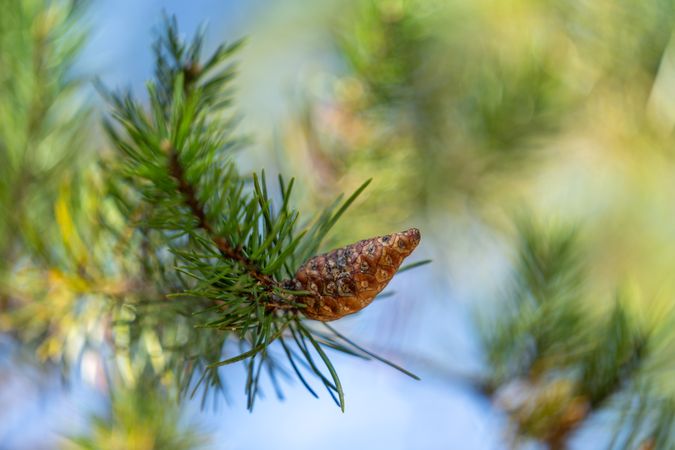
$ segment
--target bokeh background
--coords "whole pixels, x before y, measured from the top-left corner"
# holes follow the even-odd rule
[[[27,28],[33,37],[59,17],[35,12],[61,2],[1,0],[0,57],[0,133],[2,214],[3,296],[18,295],[22,301],[3,300],[0,325],[0,449],[72,448],[76,436],[92,448],[343,449],[672,448],[673,353],[670,347],[675,260],[675,139],[675,3],[668,0],[523,0],[223,1],[95,0],[66,26],[44,71],[57,70],[61,58],[73,64],[56,79],[34,71],[17,44],[20,17],[35,22]],[[432,259],[433,263],[399,275],[392,284],[393,296],[383,298],[361,313],[335,323],[338,328],[421,376],[419,383],[377,363],[338,355],[334,358],[346,390],[347,409],[344,415],[325,395],[317,401],[298,382],[285,384],[283,402],[276,398],[270,386],[251,414],[245,409],[243,367],[227,367],[228,392],[216,408],[193,401],[165,404],[148,389],[109,395],[105,372],[115,356],[94,346],[105,339],[106,327],[81,283],[54,267],[36,272],[22,249],[49,255],[51,242],[65,242],[65,253],[78,254],[87,244],[67,235],[75,216],[64,197],[96,184],[106,166],[95,159],[109,147],[98,123],[107,110],[91,81],[144,95],[144,83],[153,73],[152,41],[165,13],[173,14],[186,37],[206,23],[207,48],[246,36],[239,60],[236,98],[242,130],[252,142],[237,158],[243,172],[261,169],[297,177],[297,207],[313,212],[372,177],[373,183],[335,230],[335,242],[343,243],[417,226],[424,236],[413,260]],[[68,95],[49,109],[43,135],[31,128],[31,113],[63,91]],[[68,53],[67,34],[83,33],[81,50]],[[37,140],[45,144],[24,158],[12,152]],[[116,251],[101,243],[99,259]],[[95,187],[81,203],[97,202]],[[35,93],[45,101],[22,106]],[[40,302],[29,302],[36,291],[45,292]],[[56,231],[43,231],[52,216]],[[25,165],[30,175],[12,169]]]

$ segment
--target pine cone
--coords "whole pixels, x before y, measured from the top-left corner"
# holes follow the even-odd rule
[[[322,321],[331,321],[359,311],[371,303],[377,294],[382,291],[392,278],[405,258],[413,252],[420,240],[420,233],[418,229],[412,228],[406,231],[364,240],[330,252],[313,257],[307,261],[299,268],[292,281],[296,288],[312,292],[314,294],[297,298],[306,305],[302,312],[309,318]]]

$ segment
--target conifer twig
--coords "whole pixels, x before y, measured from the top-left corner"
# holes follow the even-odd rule
[[[162,150],[169,155],[169,173],[175,179],[178,184],[178,190],[183,196],[187,205],[192,213],[198,221],[199,227],[203,229],[216,246],[223,257],[236,261],[245,268],[250,275],[266,287],[272,289],[276,287],[281,287],[279,283],[261,272],[260,268],[247,258],[239,247],[235,248],[224,238],[217,234],[207,219],[205,211],[203,206],[197,197],[195,189],[185,177],[183,168],[180,162],[178,154],[169,141],[166,140],[162,142]]]

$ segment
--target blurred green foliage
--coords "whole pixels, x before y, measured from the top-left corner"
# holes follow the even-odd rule
[[[3,11],[0,20],[0,136],[0,264],[6,267],[7,263],[25,255],[27,251],[51,258],[50,231],[53,204],[58,185],[66,179],[73,166],[73,158],[82,156],[91,123],[88,119],[89,112],[78,92],[82,82],[71,70],[72,64],[84,42],[83,29],[73,26],[80,12],[75,3],[64,2],[22,1],[3,0],[0,6]]]
[[[312,74],[325,88],[305,91],[302,106],[287,128],[291,163],[306,168],[305,182],[318,197],[353,184],[364,173],[374,177],[372,192],[350,214],[346,233],[372,234],[414,217],[427,222],[426,236],[437,242],[436,255],[450,264],[450,280],[457,280],[453,268],[478,260],[473,253],[491,239],[518,250],[505,300],[495,306],[495,317],[484,328],[488,372],[481,388],[510,414],[515,442],[531,437],[551,448],[569,448],[572,436],[599,410],[618,418],[609,448],[672,448],[673,444],[671,366],[672,314],[675,219],[672,213],[675,109],[675,56],[672,37],[675,9],[674,1],[549,1],[530,0],[445,2],[429,0],[374,0],[354,3],[334,20],[333,51],[341,65],[336,71]],[[576,230],[535,225],[538,217],[552,217],[583,230],[581,241]],[[463,267],[459,274],[489,269],[487,264],[471,271]],[[528,219],[512,221],[515,210]]]
[[[536,0],[441,2],[426,0],[380,0],[354,3],[334,20],[334,54],[342,64],[334,73],[314,73],[325,88],[302,93],[304,104],[288,128],[289,165],[305,168],[304,179],[321,196],[356,185],[358,179],[375,174],[373,186],[360,213],[352,215],[365,236],[419,214],[438,215],[439,210],[456,216],[477,215],[491,226],[508,224],[511,211],[528,202],[536,212],[560,212],[566,208],[575,216],[611,203],[609,214],[595,215],[590,225],[606,230],[611,213],[640,220],[627,208],[640,207],[601,197],[610,183],[625,183],[626,188],[645,189],[644,180],[630,178],[662,170],[671,165],[673,109],[667,85],[672,83],[670,32],[674,14],[672,2],[587,1],[544,2]],[[568,180],[576,178],[575,185],[598,194],[584,197],[569,189]],[[651,244],[636,236],[625,245],[631,252]],[[602,260],[602,264],[618,264],[624,259]],[[671,186],[652,186],[655,191]],[[651,182],[665,179],[659,174]]]
[[[4,1],[0,2],[0,201],[0,331],[13,337],[24,354],[35,358],[37,365],[47,368],[56,365],[67,378],[78,371],[95,387],[111,394],[113,411],[110,420],[100,418],[92,421],[92,433],[78,441],[85,448],[194,448],[200,441],[194,433],[180,431],[178,407],[174,404],[170,407],[155,385],[144,384],[144,390],[135,390],[140,380],[148,380],[147,373],[165,374],[163,359],[151,326],[140,324],[138,336],[131,334],[125,324],[133,314],[133,302],[158,297],[134,253],[141,252],[143,240],[132,235],[128,221],[105,195],[106,160],[96,162],[97,140],[93,132],[92,108],[86,99],[84,79],[75,73],[74,64],[87,37],[82,19],[85,3],[78,1]],[[108,369],[103,352],[115,349],[113,387],[100,375]]]
[[[119,387],[111,392],[111,404],[109,414],[93,415],[89,430],[80,436],[69,437],[62,448],[69,450],[97,450],[101,449],[114,450],[187,450],[207,447],[208,440],[198,424],[189,424],[181,419],[181,411],[179,403],[160,394],[153,385],[130,388]]]
[[[336,55],[344,60],[346,71],[333,84],[333,88],[319,98],[310,98],[298,125],[305,139],[310,164],[315,162],[313,182],[328,190],[335,180],[341,186],[366,173],[379,173],[368,202],[378,204],[377,213],[382,219],[382,210],[392,211],[394,221],[400,220],[401,211],[433,213],[437,207],[462,209],[466,202],[478,207],[500,194],[510,195],[514,180],[526,176],[528,167],[543,154],[541,139],[559,130],[582,95],[574,65],[574,52],[560,24],[549,23],[551,12],[533,2],[506,2],[496,5],[491,2],[446,2],[414,1],[358,1],[335,26]],[[508,20],[497,20],[502,9]],[[395,207],[387,208],[393,197],[397,199]]]
[[[660,318],[656,315],[640,320],[640,308],[630,296],[636,294],[620,293],[598,313],[588,307],[590,294],[584,287],[584,255],[575,232],[564,227],[548,227],[527,222],[520,225],[517,263],[514,268],[513,284],[503,304],[482,327],[489,370],[482,382],[484,392],[506,411],[515,427],[514,439],[518,441],[525,437],[536,438],[553,449],[568,448],[570,436],[587,421],[592,414],[612,410],[619,419],[614,430],[605,425],[605,432],[616,435],[612,448],[631,448],[626,439],[658,437],[666,449],[675,442],[675,432],[670,423],[675,398],[666,386],[655,376],[652,362],[664,357],[672,360],[672,351],[654,346],[652,341]],[[651,403],[653,407],[634,408],[630,405]],[[629,424],[623,414],[632,416],[633,423]]]
[[[3,13],[0,20],[0,117],[0,329],[24,336],[24,342],[38,345],[37,352],[46,360],[62,359],[60,355],[69,354],[72,361],[80,352],[85,340],[81,330],[71,326],[100,306],[90,302],[82,309],[76,307],[76,299],[87,285],[77,273],[87,262],[89,254],[77,230],[75,207],[72,203],[72,191],[78,191],[83,177],[78,171],[86,161],[91,161],[93,148],[87,148],[86,141],[92,137],[90,116],[91,108],[85,103],[82,90],[83,82],[73,71],[73,64],[85,40],[85,33],[76,25],[83,9],[80,2],[60,2],[26,1],[19,4],[9,1],[2,4]],[[58,325],[51,323],[56,317],[63,321]],[[41,304],[46,299],[50,305]]]

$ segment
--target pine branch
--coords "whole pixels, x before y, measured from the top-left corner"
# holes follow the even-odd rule
[[[495,387],[493,397],[509,414],[518,435],[537,439],[552,450],[565,449],[572,435],[599,411],[622,409],[615,400],[628,396],[628,410],[636,400],[632,393],[638,386],[649,386],[653,381],[641,371],[651,353],[651,334],[644,331],[628,314],[620,297],[616,298],[612,312],[608,318],[582,314],[584,293],[583,260],[573,229],[540,227],[529,222],[521,222],[519,230],[517,268],[512,289],[503,310],[485,329],[485,343],[491,365],[489,385]],[[637,439],[645,425],[636,422],[630,426],[626,422],[623,432]],[[637,412],[635,417],[644,417],[643,413]]]
[[[230,155],[245,141],[234,133],[235,121],[229,111],[234,65],[227,62],[239,44],[219,47],[209,58],[201,62],[202,34],[198,34],[188,45],[179,39],[175,19],[169,20],[156,44],[156,78],[148,86],[150,104],[147,110],[129,94],[116,94],[100,88],[112,107],[112,119],[104,124],[112,142],[120,151],[110,178],[122,211],[143,210],[143,222],[138,224],[150,237],[146,251],[159,262],[156,284],[180,286],[161,312],[163,319],[156,318],[160,311],[135,307],[140,324],[156,323],[155,335],[178,336],[172,329],[171,314],[180,315],[191,325],[190,338],[172,350],[171,364],[184,366],[176,369],[182,393],[204,387],[204,400],[210,387],[220,388],[224,385],[217,368],[241,361],[247,367],[247,407],[252,408],[259,391],[259,381],[265,365],[276,387],[276,373],[285,371],[274,359],[270,347],[278,340],[299,380],[312,391],[297,361],[321,381],[343,410],[345,397],[336,371],[324,348],[358,356],[374,356],[343,337],[321,334],[303,324],[311,297],[315,309],[322,305],[307,288],[317,287],[294,279],[299,266],[316,253],[323,239],[369,182],[364,183],[352,196],[326,209],[307,225],[299,227],[299,213],[291,208],[292,180],[288,184],[279,176],[279,204],[270,195],[264,172],[251,178],[241,177]],[[403,258],[419,243],[419,231],[411,230],[373,241],[372,251],[388,251],[390,264],[384,272],[392,276]],[[223,355],[227,342],[238,342],[241,351],[234,355]],[[165,271],[167,250],[175,259],[176,273]],[[325,265],[343,263],[329,255],[322,255]],[[295,352],[282,340],[291,335],[299,353]],[[364,241],[354,248],[353,257],[365,246]],[[368,304],[374,294],[357,298]],[[143,336],[140,328],[132,335]]]
[[[235,248],[224,238],[217,235],[207,219],[204,208],[197,198],[194,186],[187,181],[179,159],[178,153],[171,145],[169,141],[163,141],[161,145],[163,150],[169,154],[169,173],[174,177],[178,184],[178,190],[183,196],[192,213],[198,221],[199,226],[204,230],[217,247],[223,257],[233,260],[245,267],[250,275],[268,288],[275,288],[280,289],[282,285],[263,273],[258,267],[244,255],[240,248]]]

